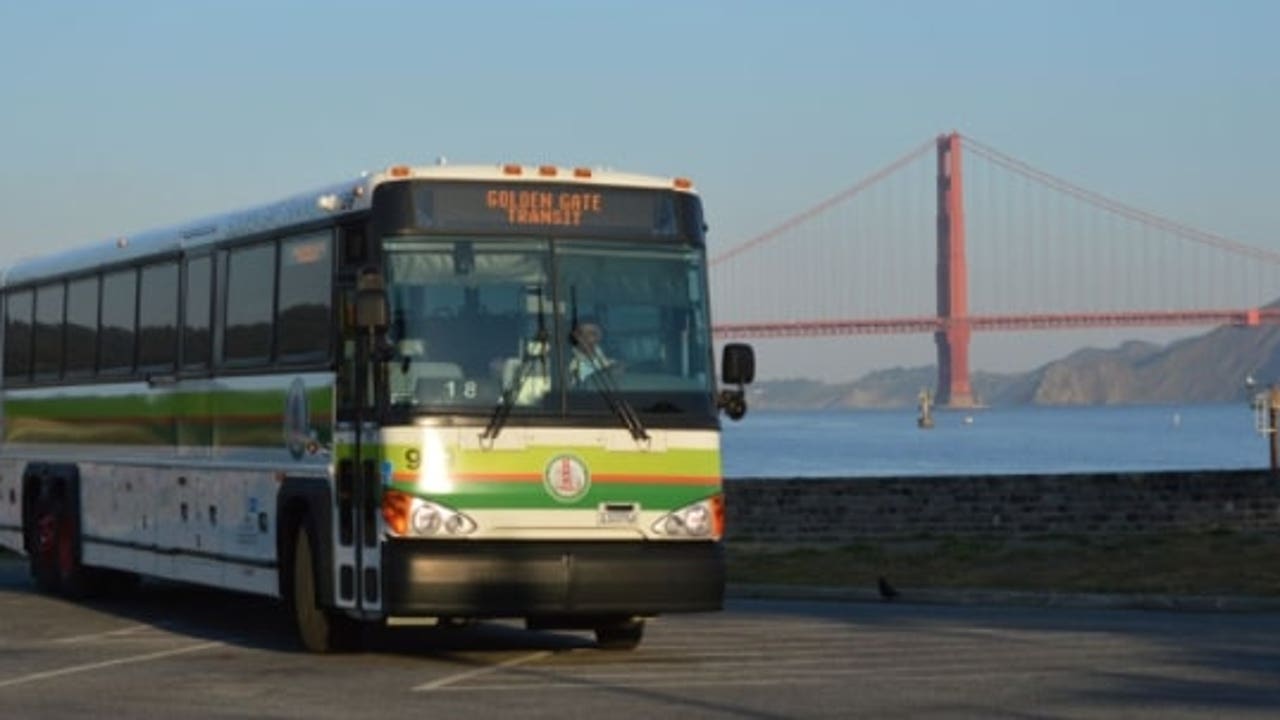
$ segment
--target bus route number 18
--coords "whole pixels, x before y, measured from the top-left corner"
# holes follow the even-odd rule
[[[477,383],[471,380],[461,381],[450,380],[443,383],[446,396],[450,399],[454,399],[461,397],[469,400],[477,398],[478,392]]]

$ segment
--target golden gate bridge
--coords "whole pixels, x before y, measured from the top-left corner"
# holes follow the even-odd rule
[[[957,408],[975,403],[970,383],[969,348],[972,332],[1118,327],[1280,324],[1280,308],[1265,307],[1280,296],[1280,252],[1254,247],[1153,214],[1068,182],[957,132],[930,139],[859,182],[766,231],[710,258],[712,284],[720,314],[714,329],[717,339],[918,333],[933,333],[937,350],[937,402]]]

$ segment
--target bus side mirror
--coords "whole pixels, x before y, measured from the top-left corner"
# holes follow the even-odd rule
[[[724,346],[722,354],[721,371],[722,381],[726,384],[737,385],[736,389],[726,389],[719,392],[717,399],[717,404],[731,420],[740,420],[745,414],[747,409],[744,386],[753,382],[755,369],[754,351],[750,345],[739,343],[729,343]]]
[[[375,271],[364,271],[358,279],[356,298],[356,324],[359,329],[377,333],[383,333],[389,325],[389,303],[381,274]]]
[[[740,343],[729,343],[723,347],[721,367],[722,381],[726,384],[744,385],[754,382],[755,364],[754,352],[751,345]]]

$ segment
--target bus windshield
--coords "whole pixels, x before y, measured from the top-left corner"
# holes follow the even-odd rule
[[[387,369],[389,405],[393,412],[485,414],[500,406],[515,414],[551,416],[610,415],[613,396],[642,414],[704,420],[714,417],[709,320],[706,303],[704,257],[701,248],[678,245],[585,240],[413,237],[399,236],[385,240],[386,278],[392,313],[389,338],[393,351]]]

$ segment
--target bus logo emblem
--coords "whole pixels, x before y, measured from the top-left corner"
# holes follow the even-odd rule
[[[586,495],[590,487],[590,473],[581,459],[572,455],[558,455],[549,462],[544,471],[544,486],[552,497],[560,501],[567,502],[577,501]]]
[[[311,445],[310,416],[305,385],[301,378],[295,378],[291,385],[286,398],[284,412],[284,435],[285,445],[289,453],[295,460],[301,458]]]

